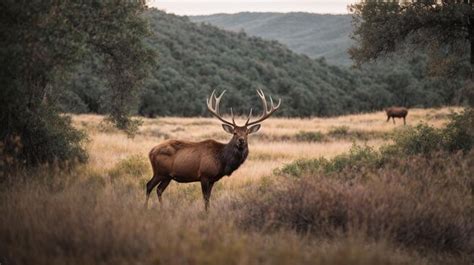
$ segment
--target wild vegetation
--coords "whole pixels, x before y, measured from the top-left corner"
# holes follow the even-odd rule
[[[141,15],[145,9],[144,1],[89,1],[85,2],[40,0],[28,1],[18,1],[9,0],[0,2],[0,58],[2,62],[0,69],[0,152],[8,158],[1,157],[1,160],[10,162],[0,164],[0,175],[17,167],[34,166],[45,163],[69,161],[85,161],[86,155],[82,147],[84,135],[73,128],[69,118],[61,115],[57,102],[62,93],[72,95],[65,83],[83,62],[93,59],[102,62],[95,70],[107,89],[107,95],[102,103],[107,109],[108,119],[123,129],[135,129],[137,123],[129,119],[131,103],[136,100],[137,92],[147,72],[148,66],[153,64],[153,51],[143,43],[143,38],[149,34],[147,23]],[[71,101],[78,101],[72,96]]]
[[[102,122],[102,117],[94,115],[73,116],[72,121],[76,128],[88,130],[90,140],[86,146],[91,158],[88,163],[73,170],[64,170],[51,166],[21,173],[3,183],[0,194],[0,262],[8,264],[92,264],[105,263],[128,264],[132,263],[155,264],[459,264],[470,264],[473,258],[474,210],[472,203],[474,186],[472,153],[473,133],[472,113],[452,116],[450,112],[462,109],[444,109],[433,110],[412,109],[408,126],[386,123],[384,112],[328,118],[298,119],[274,118],[269,120],[258,134],[249,137],[250,156],[247,162],[229,178],[225,178],[215,186],[210,212],[204,213],[199,184],[169,185],[160,207],[154,195],[151,209],[144,210],[145,185],[152,172],[146,156],[151,146],[171,136],[183,139],[198,140],[211,137],[225,141],[229,138],[213,118],[174,118],[144,119],[143,124],[133,141],[124,133]],[[358,132],[370,135],[377,133],[393,137],[363,140],[331,136],[334,131]],[[304,140],[298,136],[303,131],[320,132],[325,135],[325,141]],[[431,145],[434,135],[440,135],[444,140],[438,145]],[[313,158],[322,162],[309,162]]]
[[[140,101],[134,112],[144,116],[205,116],[207,112],[203,103],[213,89],[220,91],[227,90],[227,101],[223,102],[224,110],[233,105],[235,111],[242,114],[247,112],[249,108],[258,104],[258,100],[255,96],[255,90],[260,88],[285,102],[285,106],[276,115],[292,117],[331,116],[357,112],[379,110],[385,107],[396,105],[411,107],[427,107],[449,105],[460,103],[461,80],[428,78],[429,69],[425,67],[426,58],[421,54],[406,53],[395,56],[403,58],[402,63],[397,60],[368,66],[362,70],[353,70],[328,64],[324,59],[312,59],[307,56],[297,54],[278,42],[266,40],[248,35],[244,32],[229,32],[207,24],[194,24],[188,18],[168,14],[158,10],[149,10],[146,16],[154,33],[146,42],[158,52],[158,63],[144,83]],[[71,91],[61,100],[64,111],[82,113],[104,113],[101,102],[107,99],[107,90],[94,73],[95,65],[86,64],[67,85]]]

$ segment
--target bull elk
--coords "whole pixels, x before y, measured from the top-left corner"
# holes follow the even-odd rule
[[[263,112],[260,118],[254,121],[250,121],[252,114],[252,108],[244,125],[240,126],[235,123],[234,115],[231,107],[231,122],[225,119],[220,115],[219,106],[220,101],[225,91],[219,96],[215,96],[215,90],[207,100],[207,107],[210,113],[222,122],[222,126],[225,132],[234,135],[227,144],[221,143],[214,140],[206,140],[199,142],[193,142],[177,140],[168,140],[156,146],[150,151],[149,156],[153,171],[152,179],[146,185],[146,195],[145,208],[147,208],[150,194],[154,187],[158,185],[157,190],[158,201],[161,203],[161,197],[171,180],[181,183],[200,182],[202,190],[206,212],[209,206],[209,201],[214,183],[218,181],[224,176],[229,176],[245,162],[249,152],[247,138],[249,134],[257,132],[261,127],[260,123],[269,117],[280,107],[281,101],[275,106],[270,96],[270,106],[268,106],[266,98],[262,90],[256,90],[259,96],[263,105]]]
[[[403,118],[404,125],[406,125],[406,117],[408,113],[408,109],[403,107],[391,107],[385,109],[387,116],[387,123],[392,117],[394,125],[395,123],[395,118]]]

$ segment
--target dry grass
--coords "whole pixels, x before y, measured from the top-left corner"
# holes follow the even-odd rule
[[[354,139],[334,139],[322,142],[295,142],[295,136],[300,132],[304,131],[309,132],[316,131],[327,133],[335,128],[346,126],[352,131],[371,133],[390,133],[395,128],[403,127],[401,120],[397,120],[397,125],[385,121],[385,113],[380,112],[366,114],[352,115],[330,118],[297,119],[279,118],[272,118],[264,122],[262,129],[255,135],[251,135],[249,146],[250,151],[249,160],[232,177],[232,181],[249,178],[256,178],[270,174],[274,168],[297,159],[323,156],[329,158],[346,151],[351,147]],[[91,155],[90,165],[99,171],[108,170],[120,160],[135,154],[146,156],[151,148],[165,139],[172,138],[184,140],[198,141],[211,138],[225,142],[230,138],[222,129],[219,122],[212,118],[177,118],[169,117],[153,119],[143,119],[144,123],[138,135],[132,139],[112,128],[102,125],[102,116],[92,115],[79,115],[74,117],[74,122],[78,127],[86,129],[91,139],[88,149]],[[439,109],[411,109],[408,118],[408,124],[413,126],[423,122],[439,128],[446,123],[449,112],[459,112],[461,108],[443,108]],[[384,143],[384,139],[377,138],[366,141],[368,145],[377,147]]]
[[[329,137],[323,141],[303,142],[295,139],[299,132],[320,132],[326,135],[335,128],[347,126],[350,131],[371,136],[387,134],[402,126],[400,121],[395,125],[385,122],[385,114],[380,112],[323,119],[269,119],[258,134],[250,136],[250,155],[248,161],[233,175],[218,182],[213,192],[210,213],[204,214],[199,184],[171,184],[163,196],[164,203],[160,208],[154,195],[151,209],[143,210],[144,186],[151,174],[147,159],[148,150],[168,137],[186,140],[202,140],[211,136],[224,141],[228,138],[214,118],[171,118],[145,119],[138,135],[132,139],[101,122],[103,117],[92,115],[73,116],[75,125],[86,130],[90,139],[87,148],[90,154],[90,162],[71,172],[41,170],[18,176],[0,191],[0,264],[282,264],[470,264],[470,257],[459,244],[465,243],[469,249],[469,219],[474,213],[467,205],[472,202],[472,196],[464,189],[468,184],[470,166],[456,157],[445,171],[439,171],[426,161],[410,161],[392,167],[393,171],[368,171],[356,182],[346,183],[339,179],[329,179],[322,175],[285,186],[289,180],[272,174],[273,170],[300,158],[332,157],[347,151],[357,139]],[[424,122],[440,128],[446,122],[448,114],[458,108],[444,108],[433,110],[412,109],[408,117],[408,125]],[[454,242],[451,250],[441,243],[430,245],[433,241],[410,241],[418,226],[409,226],[418,220],[428,225],[427,235],[435,234],[434,241],[443,240],[442,235]],[[333,213],[344,212],[356,217],[345,225],[355,228],[349,233],[329,222]],[[404,185],[411,182],[409,171],[402,171],[410,166],[425,165],[412,170],[419,176],[409,190]],[[364,141],[371,146],[378,147],[386,141],[382,136]],[[402,235],[399,241],[387,228],[397,228]],[[432,168],[437,179],[433,180],[422,176]],[[345,171],[344,175],[357,179],[359,172]],[[442,182],[445,174],[462,177]],[[326,226],[314,232],[320,219]],[[437,182],[431,189],[423,189],[431,181]],[[367,182],[367,174],[375,179],[381,176],[377,181]],[[365,229],[356,226],[355,219],[360,220]]]

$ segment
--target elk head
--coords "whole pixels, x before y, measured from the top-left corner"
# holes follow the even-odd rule
[[[258,119],[254,121],[249,121],[252,117],[252,108],[250,110],[247,120],[243,126],[236,125],[235,118],[231,107],[231,116],[232,122],[226,120],[220,115],[219,106],[220,101],[222,97],[226,91],[225,90],[218,96],[215,95],[215,89],[207,100],[207,107],[210,113],[221,121],[223,122],[222,126],[224,130],[228,133],[234,135],[230,142],[231,145],[234,145],[240,150],[246,149],[248,145],[247,138],[249,134],[256,132],[260,129],[261,125],[259,124],[269,117],[279,108],[281,103],[281,99],[279,99],[278,104],[275,106],[271,97],[270,98],[270,106],[268,106],[266,98],[262,90],[260,89],[256,91],[262,102],[263,107],[263,111],[262,115]]]

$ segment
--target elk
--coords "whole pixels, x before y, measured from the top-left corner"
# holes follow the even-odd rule
[[[395,123],[395,118],[403,118],[404,125],[406,125],[406,117],[408,113],[408,109],[403,107],[389,107],[391,108],[386,108],[385,111],[387,115],[387,122],[392,118],[393,120],[394,125]]]
[[[150,194],[154,187],[157,186],[157,194],[160,205],[162,201],[161,197],[171,180],[181,183],[200,182],[206,211],[208,210],[211,193],[214,183],[218,181],[224,176],[229,176],[245,162],[249,152],[247,139],[249,134],[257,132],[261,127],[260,123],[268,118],[280,107],[281,101],[275,106],[270,96],[270,106],[268,106],[266,98],[261,89],[256,91],[261,100],[263,107],[263,112],[261,116],[254,121],[250,121],[252,117],[252,108],[244,125],[240,126],[235,123],[234,115],[231,107],[231,122],[223,118],[220,114],[219,105],[225,91],[217,97],[214,90],[207,100],[207,107],[210,113],[222,122],[222,126],[225,132],[233,135],[229,142],[225,144],[211,139],[198,142],[193,142],[177,140],[169,140],[165,141],[151,149],[149,157],[153,171],[153,175],[150,181],[146,185],[146,195],[145,208],[147,208]]]

